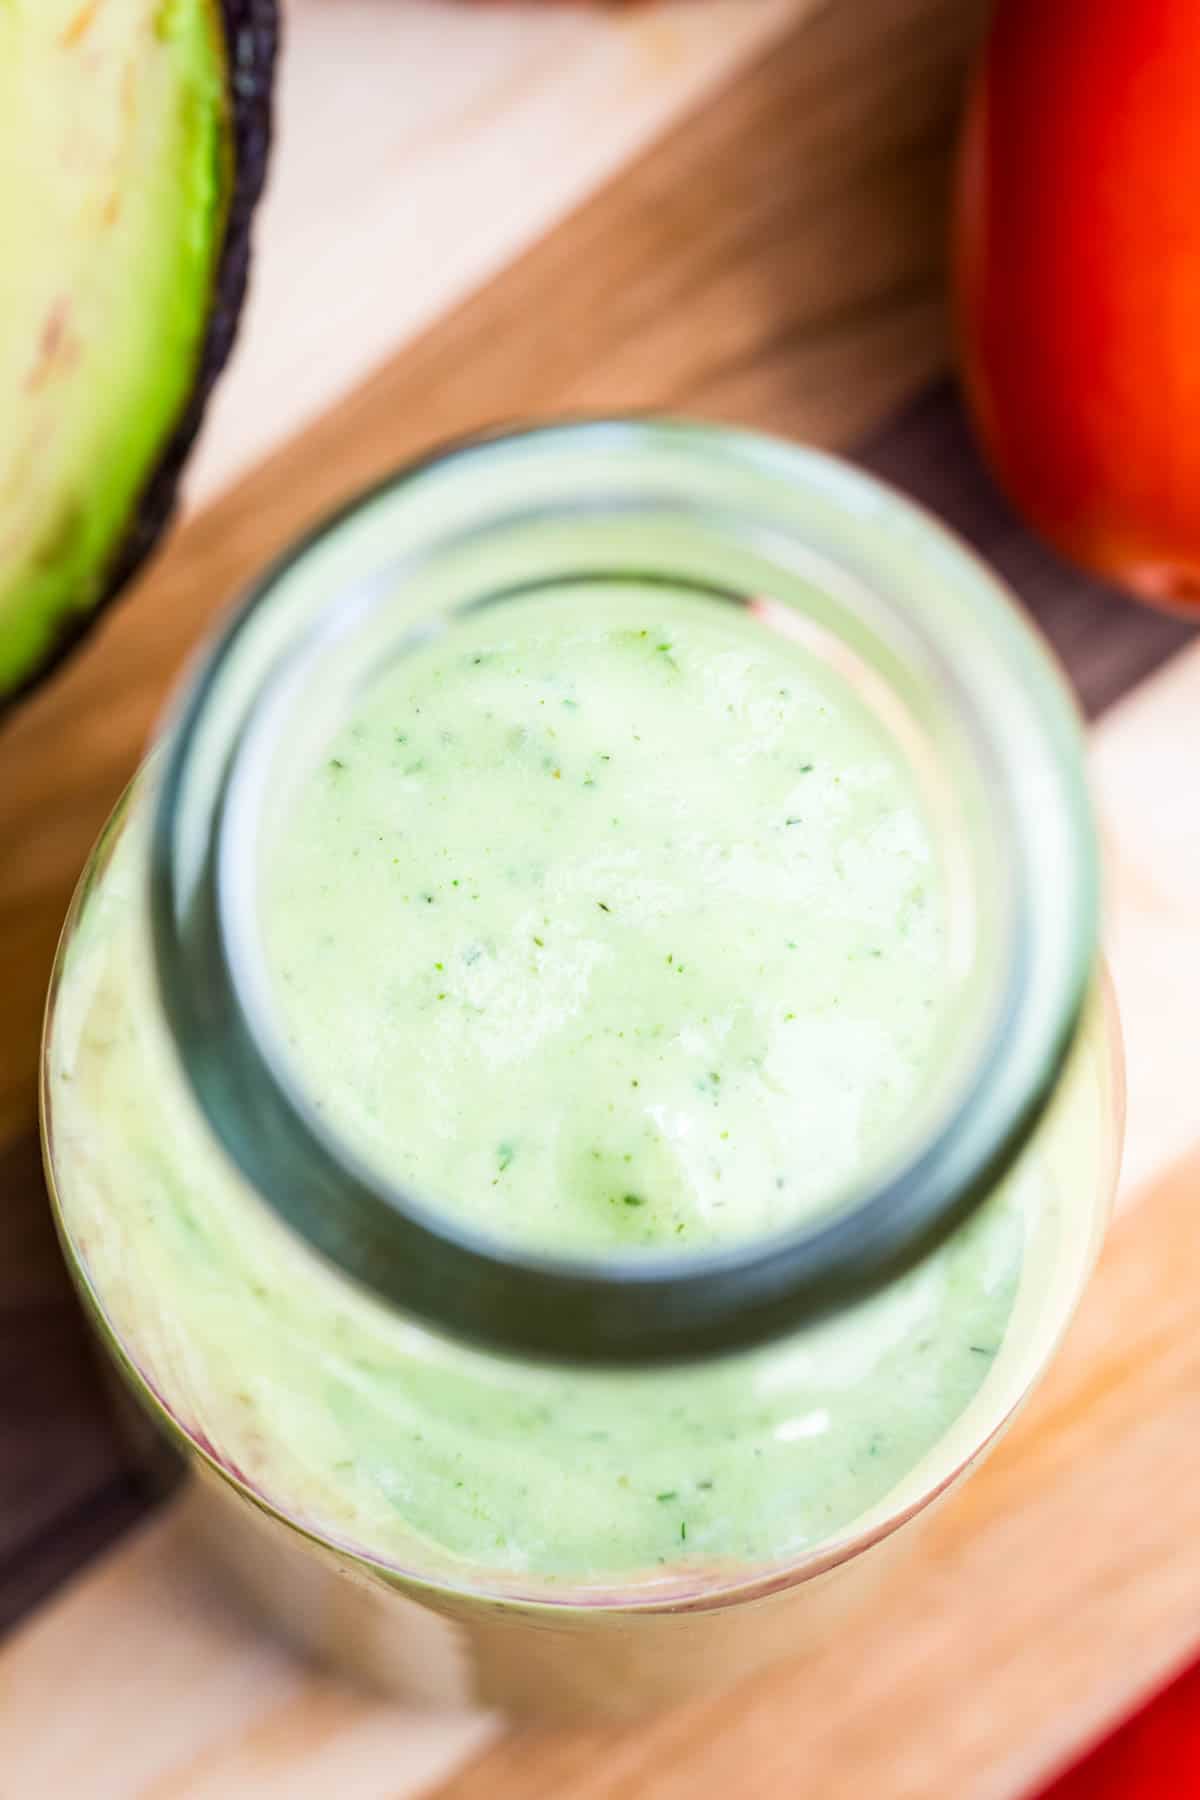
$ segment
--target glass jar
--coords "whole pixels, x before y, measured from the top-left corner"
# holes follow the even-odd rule
[[[194,1525],[266,1613],[312,1652],[409,1699],[620,1713],[671,1700],[813,1642],[1003,1429],[1048,1363],[1095,1259],[1114,1188],[1121,1120],[1117,1030],[1096,953],[1096,851],[1075,713],[1048,656],[987,570],[927,516],[862,473],[827,456],[719,428],[642,420],[561,425],[468,442],[407,470],[344,510],[269,571],[212,646],[93,855],[65,927],[48,1013],[42,1096],[47,1168],[65,1253],[100,1339],[131,1391],[187,1462]],[[656,622],[657,594],[702,650],[691,662],[711,738],[714,684],[788,671],[770,741],[794,757],[815,835],[846,815],[850,771],[803,760],[795,719],[814,729],[844,704],[914,785],[944,900],[937,1015],[918,1082],[868,1148],[817,1171],[824,1191],[797,1217],[760,1207],[745,1228],[691,1245],[533,1242],[409,1189],[298,1056],[287,1030],[266,895],[315,782],[341,780],[364,696],[435,649],[445,670],[484,663],[479,636],[516,618],[584,622],[584,656],[631,644],[642,684],[684,676],[661,632],[629,627],[631,605]],[[869,969],[884,952],[856,939],[837,982],[859,995],[848,1066],[815,1027],[813,1065],[825,1083],[802,1136],[815,1144],[886,999],[903,1042],[914,952],[900,921],[897,988]],[[879,894],[912,848],[890,817],[867,865],[862,834],[840,840],[833,924],[881,918]],[[386,1051],[423,1081],[447,991],[427,991],[422,1023]],[[403,893],[406,945],[464,899],[448,875],[444,893]],[[388,806],[416,804],[421,772],[397,726],[387,757]],[[761,696],[717,721],[733,762],[765,741]],[[533,936],[527,985],[508,992],[510,1035],[546,967],[546,943]],[[749,991],[756,913],[720,949]],[[476,781],[507,780],[531,742],[522,724]],[[732,1168],[735,1213],[766,1138],[750,1113],[749,1150]],[[368,989],[344,1084],[359,1093],[361,1039],[379,1031]],[[591,1071],[635,1089],[616,1041]],[[743,1086],[763,1098],[772,1072],[749,1054]],[[664,1106],[637,1095],[638,1119],[662,1136]],[[567,833],[555,751],[541,766]],[[719,1070],[692,1083],[715,1120]],[[501,1142],[490,1187],[497,1188],[514,1152]],[[594,1099],[578,1082],[563,1119]],[[701,944],[709,901],[695,884]]]

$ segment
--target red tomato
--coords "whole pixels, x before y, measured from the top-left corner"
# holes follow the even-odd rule
[[[954,275],[967,400],[992,468],[1020,511],[1067,555],[1163,605],[1200,611],[1200,0],[1000,0],[970,97],[957,175]]]

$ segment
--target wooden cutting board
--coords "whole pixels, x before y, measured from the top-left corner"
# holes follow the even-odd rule
[[[956,0],[681,0],[619,14],[392,0],[294,0],[276,169],[249,327],[195,469],[191,515],[153,570],[76,663],[0,734],[0,1618],[13,1626],[0,1652],[0,1798],[69,1794],[92,1800],[440,1797],[444,1800],[704,1800],[721,1795],[980,1800],[1018,1795],[1200,1644],[1200,1337],[1192,1330],[1193,1217],[1199,1190],[1200,810],[1186,764],[1200,712],[1200,656],[1183,631],[1065,574],[1008,518],[973,459],[948,385],[941,289],[946,152],[979,5]],[[146,1511],[105,1418],[48,1229],[30,1133],[38,1015],[55,934],[87,846],[132,767],[181,660],[216,610],[276,548],[356,485],[436,438],[505,416],[648,404],[701,412],[844,446],[948,516],[1009,574],[1060,647],[1095,719],[1094,765],[1110,848],[1110,945],[1129,1046],[1130,1130],[1122,1213],[1079,1322],[1042,1395],[1000,1451],[941,1517],[868,1614],[824,1653],[737,1692],[632,1729],[515,1734],[493,1717],[422,1718],[382,1706],[303,1669],[236,1615],[182,1549],[178,1510]]]

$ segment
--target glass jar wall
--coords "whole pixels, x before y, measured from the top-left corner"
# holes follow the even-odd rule
[[[421,1698],[622,1711],[726,1678],[819,1632],[939,1495],[991,1444],[1047,1363],[1093,1262],[1113,1187],[1120,1122],[1113,1019],[1095,966],[1094,847],[1072,711],[1045,656],[982,567],[907,503],[834,460],[710,428],[622,423],[548,429],[452,451],[365,498],[268,575],[215,650],[98,848],[68,920],[49,1015],[43,1092],[48,1161],[67,1256],[105,1344],[135,1393],[189,1462],[196,1524],[269,1612],[316,1651]]]

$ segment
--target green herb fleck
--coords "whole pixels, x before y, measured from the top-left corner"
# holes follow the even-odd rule
[[[504,1141],[497,1147],[497,1159],[500,1172],[504,1172],[511,1165],[515,1153],[513,1144]]]
[[[603,901],[596,901],[599,908],[607,913],[611,913],[611,909],[609,905]]]
[[[678,1496],[677,1490],[669,1490],[656,1494],[656,1500],[661,1503],[669,1502],[675,1500]]]
[[[641,1196],[626,1192],[623,1196],[623,1204],[628,1207],[640,1207],[644,1205],[645,1201]]]

